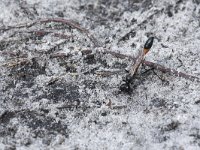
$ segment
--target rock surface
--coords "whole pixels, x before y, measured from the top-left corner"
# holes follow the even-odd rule
[[[154,44],[151,50],[147,55],[145,59],[185,73],[200,77],[200,4],[199,0],[188,1],[184,0],[126,0],[122,1],[116,0],[25,0],[0,1],[1,12],[0,17],[0,139],[0,149],[11,150],[17,149],[21,150],[26,149],[130,149],[169,149],[173,150],[194,149],[200,149],[200,83],[164,73],[157,70],[146,73],[139,72],[131,93],[124,93],[118,90],[125,74],[125,70],[132,62],[127,58],[118,58],[106,53],[105,50],[135,56],[142,48],[147,38],[151,36],[155,37]],[[159,77],[163,78],[165,81],[160,80]],[[68,21],[63,23],[64,19]]]

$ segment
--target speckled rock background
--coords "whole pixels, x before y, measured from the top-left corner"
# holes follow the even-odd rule
[[[109,54],[102,53],[103,49],[127,55],[136,56],[149,36],[155,36],[154,45],[145,59],[185,73],[200,77],[200,0],[126,0],[122,1],[116,0],[16,0],[6,1],[0,0],[1,11],[0,16],[0,149],[10,150],[39,149],[126,149],[149,149],[153,150],[162,149],[179,150],[200,149],[200,84],[195,81],[191,81],[155,70],[157,76],[151,71],[147,73],[138,75],[137,83],[130,94],[118,91],[125,73],[124,69],[132,63],[129,59],[116,58]],[[66,19],[87,29],[90,33],[82,32],[77,29],[58,22],[39,22],[48,18],[61,18]],[[157,77],[165,78],[164,82]],[[97,38],[95,42],[91,37]]]

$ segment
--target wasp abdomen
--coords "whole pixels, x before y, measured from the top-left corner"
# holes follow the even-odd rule
[[[144,46],[144,49],[150,49],[152,47],[154,39],[154,37],[150,37],[146,42]]]

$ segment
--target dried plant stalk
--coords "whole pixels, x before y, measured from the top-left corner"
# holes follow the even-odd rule
[[[154,68],[164,73],[168,73],[172,75],[176,75],[175,76],[184,78],[189,80],[194,81],[200,82],[200,78],[195,76],[186,74],[182,72],[177,71],[174,69],[168,68],[163,66],[159,64],[148,61],[143,60],[142,62],[143,64],[152,68]],[[107,54],[111,54],[111,55],[121,59],[129,58],[128,59],[136,61],[134,60],[138,59],[134,57],[129,55],[122,54],[107,50],[104,50],[103,53]]]
[[[52,18],[49,18],[45,19],[39,20],[39,22],[44,23],[53,22],[57,22],[69,25],[70,26],[73,28],[75,28],[79,30],[80,32],[85,33],[90,40],[94,43],[95,47],[99,47],[100,45],[100,44],[96,38],[86,29],[82,27],[78,24],[71,20],[69,20],[58,18],[54,18],[50,19]]]
[[[107,50],[104,50],[103,53],[111,54],[112,55],[118,58],[122,59],[127,58],[135,61],[135,63],[130,74],[133,75],[136,73],[139,66],[142,63],[148,66],[156,69],[164,73],[168,73],[173,75],[194,81],[200,82],[200,78],[195,76],[190,75],[174,70],[176,69],[167,68],[161,65],[148,61],[143,60],[145,55],[142,51],[142,55],[141,53],[138,58],[133,57],[131,56],[118,53]],[[2,27],[1,26],[0,31],[5,31],[13,29],[28,28],[29,28],[38,23],[42,23],[55,22],[65,24],[80,31],[80,32],[85,33],[90,40],[94,43],[95,47],[100,47],[101,45],[95,37],[86,29],[82,27],[77,23],[71,20],[68,20],[60,18],[47,18],[45,19],[37,20],[32,22],[32,23],[21,24],[16,26],[12,26]],[[13,67],[20,64],[27,63],[27,61],[21,61],[17,62],[12,62],[5,64],[6,66]],[[56,34],[55,32],[54,36],[58,36],[62,38],[69,38],[64,35]],[[45,34],[44,32],[38,31],[37,30],[36,34]],[[63,56],[62,54],[61,56]]]
[[[187,79],[192,80],[190,81],[195,81],[200,82],[200,78],[195,76],[186,74],[182,72],[180,72],[174,69],[164,67],[164,66],[148,61],[143,61],[143,65],[144,64],[148,66],[156,69],[164,73],[168,73],[172,75],[173,75]]]
[[[82,27],[77,23],[75,21],[59,18],[47,18],[43,19],[37,20],[31,23],[28,23],[14,26],[0,27],[0,31],[4,31],[3,32],[8,30],[15,29],[26,28],[24,27],[28,28],[31,27],[36,24],[39,23],[44,23],[55,22],[65,24],[80,31],[81,32],[86,34],[88,38],[92,41],[95,47],[100,47],[101,45],[98,41],[89,31],[89,30],[86,29]]]

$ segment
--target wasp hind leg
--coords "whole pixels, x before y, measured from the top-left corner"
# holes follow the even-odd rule
[[[162,77],[156,73],[154,69],[152,70],[155,75],[160,79],[163,85],[169,85],[169,81],[167,80],[163,77]]]

